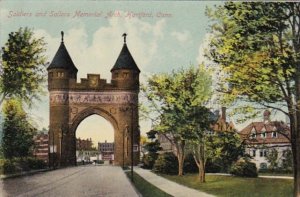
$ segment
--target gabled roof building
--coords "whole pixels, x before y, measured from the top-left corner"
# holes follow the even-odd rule
[[[270,117],[271,115],[270,111],[266,110],[263,114],[263,121],[257,122],[253,122],[248,125],[240,131],[240,135],[246,145],[246,151],[252,158],[252,162],[254,162],[258,169],[266,169],[269,165],[267,160],[267,156],[271,149],[277,150],[278,154],[278,163],[280,164],[283,157],[285,151],[291,147],[290,142],[290,129],[288,125],[281,121],[271,121]]]

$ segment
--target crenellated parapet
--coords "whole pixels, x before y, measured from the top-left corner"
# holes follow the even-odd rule
[[[83,90],[100,91],[108,90],[115,87],[111,84],[109,82],[108,84],[106,79],[101,79],[99,74],[89,74],[88,73],[87,78],[82,78],[81,77],[80,82],[78,82],[74,80],[70,80],[69,89],[72,90]]]

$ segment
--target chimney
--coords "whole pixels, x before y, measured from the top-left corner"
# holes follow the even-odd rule
[[[265,110],[263,114],[263,118],[264,122],[270,122],[270,118],[271,112],[269,110]]]
[[[222,111],[221,118],[225,123],[226,121],[226,107],[222,107]]]

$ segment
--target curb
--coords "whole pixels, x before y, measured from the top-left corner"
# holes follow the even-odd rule
[[[15,178],[23,176],[28,176],[40,173],[40,172],[44,172],[53,170],[55,169],[50,168],[52,169],[47,168],[49,169],[42,169],[38,170],[28,171],[23,172],[14,174],[2,175],[0,175],[0,179],[4,180],[7,179],[11,178]]]

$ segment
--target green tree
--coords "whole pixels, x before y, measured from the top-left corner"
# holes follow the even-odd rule
[[[146,168],[152,169],[155,162],[158,156],[158,151],[162,150],[161,149],[160,144],[156,136],[157,135],[157,131],[151,130],[148,132],[147,133],[147,137],[150,141],[145,143],[144,145],[144,149],[148,152],[146,153],[148,154],[144,155],[144,163]]]
[[[210,153],[210,157],[208,159],[215,165],[219,166],[219,167],[223,173],[224,172],[228,173],[232,164],[238,160],[244,153],[244,145],[241,140],[239,135],[234,132],[225,131],[221,132],[218,132],[213,135],[209,135],[207,138],[206,143],[207,148]]]
[[[273,148],[271,150],[270,148],[267,154],[266,158],[270,165],[269,164],[269,169],[272,171],[276,170],[278,167],[278,153],[277,149]]]
[[[199,180],[201,183],[205,182],[205,168],[206,162],[208,157],[211,157],[212,151],[208,151],[210,150],[207,145],[207,139],[209,135],[208,132],[209,131],[212,124],[214,123],[213,118],[214,118],[212,114],[209,109],[203,106],[195,106],[194,109],[194,113],[189,113],[189,116],[185,117],[189,120],[193,120],[192,121],[189,125],[188,123],[189,128],[190,136],[188,136],[188,141],[191,148],[194,159],[198,167],[199,176]]]
[[[42,85],[46,78],[45,75],[45,63],[46,59],[43,53],[45,52],[45,43],[42,38],[36,39],[32,30],[26,27],[27,28],[19,28],[19,30],[15,32],[10,32],[8,40],[2,48],[1,54],[0,75],[0,103],[1,105],[4,99],[14,97],[22,100],[29,104],[31,104],[33,98],[39,98],[39,94],[41,93],[43,88]]]
[[[36,129],[29,123],[27,115],[23,109],[20,101],[13,99],[8,99],[4,104],[3,110],[4,114],[3,136],[2,149],[4,157],[8,159],[11,159],[15,157],[26,157],[30,155],[32,151],[32,148],[34,144],[33,137],[36,131]]]
[[[255,2],[226,2],[225,4],[207,12],[213,21],[212,26],[212,38],[210,44],[209,54],[212,60],[221,67],[223,76],[223,82],[220,88],[221,92],[225,93],[224,100],[230,102],[241,100],[256,104],[281,111],[289,117],[290,121],[290,135],[286,132],[281,133],[291,140],[294,168],[294,196],[300,196],[300,106],[300,23],[300,3],[292,2],[271,3]],[[249,108],[241,108],[243,112],[249,111]]]
[[[148,84],[143,90],[150,104],[150,111],[154,112],[154,118],[152,118],[155,130],[163,134],[172,144],[176,151],[176,155],[178,160],[178,175],[183,175],[183,167],[185,155],[185,149],[187,141],[193,137],[194,137],[193,130],[198,120],[195,114],[197,107],[205,105],[211,96],[211,77],[208,71],[202,65],[196,68],[192,67],[186,70],[182,69],[168,74],[157,74],[148,79]]]

